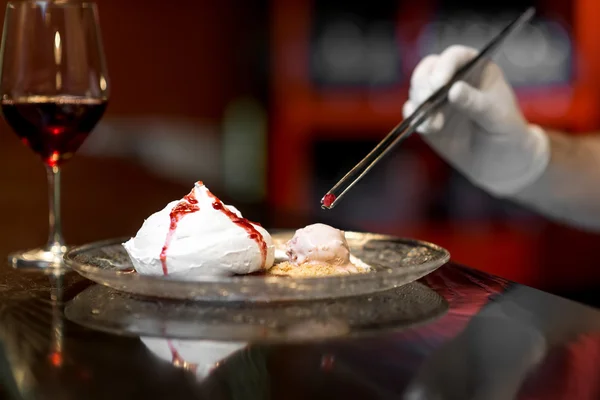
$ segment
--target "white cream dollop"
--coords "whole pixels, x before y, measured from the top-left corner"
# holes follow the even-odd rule
[[[136,270],[139,274],[164,275],[162,257],[163,247],[167,244],[165,262],[169,276],[192,278],[198,276],[244,274],[271,268],[274,260],[274,248],[270,234],[259,225],[252,224],[266,244],[266,255],[261,251],[260,244],[261,238],[251,238],[249,232],[241,226],[233,222],[231,218],[222,211],[213,207],[214,201],[220,202],[201,182],[197,182],[191,193],[179,201],[170,202],[165,208],[146,219],[137,234],[123,245],[129,255]],[[171,212],[176,205],[189,200],[189,196],[197,201],[198,210],[182,215],[172,233],[171,240],[167,241],[171,226]],[[241,219],[241,214],[234,206],[222,205]]]

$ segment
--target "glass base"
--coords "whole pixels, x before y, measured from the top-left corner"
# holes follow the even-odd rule
[[[8,256],[8,260],[12,267],[18,269],[62,269],[66,267],[63,261],[63,254],[68,250],[64,246],[58,251],[52,251],[42,248],[32,249],[13,253]]]

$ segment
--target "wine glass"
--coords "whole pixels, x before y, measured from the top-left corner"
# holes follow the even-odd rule
[[[49,237],[45,247],[11,254],[8,259],[14,267],[60,267],[66,248],[61,229],[60,204],[60,169],[62,164],[73,156],[104,113],[109,95],[109,84],[101,38],[96,4],[89,2],[63,0],[45,1],[25,1],[9,1],[6,10],[1,47],[0,89],[1,109],[4,118],[23,143],[39,155],[46,166],[49,192]]]

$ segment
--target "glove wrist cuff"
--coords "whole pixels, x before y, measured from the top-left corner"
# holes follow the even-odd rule
[[[500,181],[484,185],[486,190],[499,197],[508,197],[516,194],[539,179],[546,169],[550,160],[550,141],[545,131],[539,125],[529,124],[524,135],[524,140],[520,147],[522,152],[523,168],[519,168],[519,173]]]

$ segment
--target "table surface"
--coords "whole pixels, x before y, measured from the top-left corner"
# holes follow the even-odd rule
[[[40,272],[18,271],[5,265],[0,270],[0,398],[17,399],[293,399],[537,399],[600,399],[600,314],[598,310],[467,268],[450,263],[419,281],[443,297],[449,306],[433,318],[401,324],[396,329],[372,330],[361,338],[342,335],[307,341],[220,342],[156,337],[140,337],[126,332],[114,333],[86,327],[65,317],[65,310],[83,293],[103,289],[73,273],[58,277]]]

